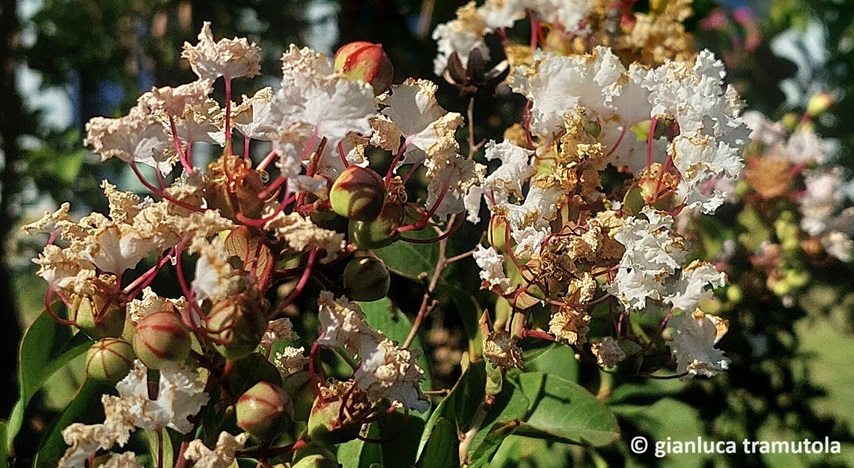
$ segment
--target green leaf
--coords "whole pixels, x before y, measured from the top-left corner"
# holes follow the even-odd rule
[[[478,358],[482,356],[483,338],[482,331],[480,325],[480,318],[483,310],[477,301],[470,293],[465,290],[444,282],[439,282],[439,291],[449,295],[456,305],[467,336],[469,340],[469,351],[471,355]]]
[[[72,336],[69,327],[58,324],[47,311],[43,311],[27,330],[24,335],[20,346],[18,367],[19,399],[13,409],[7,426],[6,441],[7,450],[11,452],[14,439],[22,427],[25,411],[31,400],[48,378],[74,358],[84,353],[91,344],[91,340],[82,333]]]
[[[62,430],[74,422],[93,423],[103,422],[104,415],[100,400],[102,394],[111,392],[111,387],[91,379],[87,379],[75,395],[71,402],[62,412],[43,438],[35,457],[34,466],[38,468],[54,468],[69,446],[64,441],[61,434]]]
[[[369,468],[376,463],[383,465],[383,453],[382,448],[379,444],[358,439],[355,439],[339,445],[337,451],[337,458],[344,468]],[[377,440],[380,436],[376,423],[369,426],[367,437]]]
[[[491,427],[481,443],[474,452],[469,456],[473,463],[468,467],[472,468],[488,466],[493,457],[500,447],[503,441],[509,436],[513,434],[520,424],[518,420],[512,420],[508,421],[502,421],[496,424]]]
[[[516,430],[516,435],[521,435],[583,445],[602,446],[610,444],[619,437],[619,429],[616,418],[609,408],[599,401],[589,392],[579,385],[557,376],[535,372],[523,374],[508,373],[508,381],[517,386],[532,403],[527,416]]]
[[[412,328],[412,324],[408,317],[387,298],[376,301],[359,303],[367,323],[374,329],[382,331],[388,337],[399,345],[404,342]],[[422,390],[432,390],[432,379],[429,362],[423,351],[423,344],[419,332],[410,344],[409,349],[421,351],[421,355],[416,360],[417,365],[424,371],[425,379],[422,383]],[[427,413],[412,413],[422,419],[427,419]]]
[[[572,382],[576,382],[578,378],[578,362],[575,356],[575,352],[571,347],[557,343],[553,343],[545,347],[528,350],[523,351],[525,372],[540,372],[561,377]]]
[[[381,258],[389,270],[402,276],[416,280],[421,273],[432,275],[439,257],[439,243],[419,244],[399,240],[388,246],[372,251]],[[405,233],[407,237],[423,239],[435,238],[437,235],[434,229],[422,229],[424,230]]]
[[[435,408],[427,422],[425,430],[422,434],[419,449],[419,454],[423,453],[424,448],[439,418],[444,418],[454,423],[458,430],[468,429],[476,410],[483,403],[486,378],[485,363],[481,362],[470,364],[448,395]]]
[[[7,427],[7,421],[0,421],[0,467],[5,467],[9,466],[8,459],[8,451],[6,447]]]
[[[459,439],[457,434],[455,425],[451,422],[444,418],[439,418],[436,422],[425,445],[425,449],[422,453],[417,466],[421,468],[438,468],[455,467],[460,465],[459,456]]]

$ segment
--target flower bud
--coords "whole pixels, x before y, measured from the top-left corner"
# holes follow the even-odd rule
[[[226,358],[233,360],[240,359],[249,355],[257,348],[267,326],[266,318],[261,310],[253,305],[228,300],[217,303],[206,319],[206,328],[208,336],[214,343],[215,349]]]
[[[121,339],[113,338],[105,338],[94,343],[87,352],[86,365],[86,372],[88,377],[112,385],[116,383],[127,375],[132,367],[135,355],[131,344]]]
[[[94,296],[77,296],[74,301],[73,310],[73,317],[78,328],[89,336],[96,339],[111,337],[117,337],[121,335],[124,327],[125,315],[124,310],[114,303],[107,305],[104,297],[96,295]]]
[[[345,268],[343,275],[343,280],[347,295],[352,299],[358,301],[375,301],[383,298],[387,294],[390,284],[390,274],[382,261],[373,257],[366,256],[364,257],[354,258]]]
[[[380,44],[361,41],[356,41],[344,45],[335,53],[335,71],[341,73],[350,80],[361,80],[373,86],[375,95],[379,95],[388,90],[391,86],[394,74],[393,65]]]
[[[307,432],[311,440],[332,444],[342,443],[356,438],[360,425],[359,423],[354,424],[342,425],[342,421],[338,419],[341,409],[342,400],[323,401],[319,397],[316,398],[309,417],[307,428]]]
[[[833,97],[830,93],[822,92],[812,96],[809,101],[807,107],[807,113],[812,116],[818,115],[826,111],[833,103]]]
[[[265,381],[261,381],[241,395],[236,404],[237,426],[262,440],[269,440],[276,436],[290,424],[293,414],[293,410],[290,398],[280,387]]]
[[[329,198],[332,209],[338,214],[347,218],[363,221],[370,221],[377,217],[382,210],[385,203],[386,191],[383,179],[373,170],[356,166],[351,166],[339,175],[330,190]]]
[[[294,462],[290,468],[336,468],[340,467],[334,454],[327,448],[320,444],[315,443],[311,443],[297,451],[294,455]]]
[[[160,369],[171,363],[183,361],[188,357],[191,347],[191,338],[189,332],[176,314],[170,311],[159,311],[146,316],[139,321],[133,339],[133,349],[138,358],[150,369]]]
[[[403,206],[396,204],[388,204],[375,219],[368,221],[351,220],[348,229],[349,241],[362,249],[372,249],[384,247],[389,245],[396,240],[400,235],[395,231],[400,225],[403,215]]]
[[[503,254],[507,252],[507,221],[505,217],[501,216],[492,216],[488,225],[487,240],[497,252]]]

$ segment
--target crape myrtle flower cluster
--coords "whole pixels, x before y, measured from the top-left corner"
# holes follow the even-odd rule
[[[690,2],[652,2],[656,15],[636,13],[622,2],[493,1],[460,8],[455,20],[437,27],[436,73],[442,74],[451,61],[462,69],[488,58],[485,35],[499,34],[509,69],[504,87],[527,98],[522,121],[506,130],[503,140],[484,143],[483,158],[500,163],[495,170],[460,154],[456,133],[466,119],[438,104],[436,83],[413,78],[391,85],[391,64],[379,45],[350,43],[332,60],[307,48],[291,45],[282,56],[281,85],[233,101],[232,80],[260,75],[260,48],[243,38],[214,40],[209,23],[183,52],[198,80],[181,86],[151,89],[124,117],[91,119],[85,141],[102,159],[122,159],[152,194],[144,198],[103,182],[109,214],[92,213],[74,222],[67,203],[25,229],[49,234],[49,243],[35,261],[49,288],[44,304],[55,319],[98,340],[87,355],[88,375],[116,385],[117,394],[103,396],[104,423],[71,425],[62,432],[69,447],[59,466],[82,467],[96,455],[124,448],[135,429],[188,435],[178,457],[196,466],[227,467],[239,456],[270,458],[341,429],[360,427],[399,409],[426,412],[431,406],[421,387],[425,372],[414,362],[419,354],[368,325],[358,302],[386,297],[389,271],[370,251],[405,239],[404,233],[444,225],[449,236],[457,216],[488,225],[483,242],[472,251],[484,287],[499,295],[513,312],[484,325],[483,355],[495,368],[524,367],[519,341],[527,336],[561,342],[606,368],[651,349],[651,340],[665,340],[678,376],[714,376],[730,363],[716,346],[728,322],[702,311],[702,304],[727,278],[713,264],[694,259],[684,229],[696,217],[713,215],[739,176],[750,131],[740,115],[741,105],[719,61],[708,51],[695,52],[681,23],[690,13]],[[298,337],[283,311],[295,302],[316,270],[348,260],[342,285],[327,285],[316,299],[317,337]],[[271,445],[292,424],[298,398],[284,389],[281,380],[305,375],[314,401],[304,438],[271,452]],[[213,447],[194,437],[203,407],[234,407],[237,430],[222,432]],[[236,362],[256,356],[277,372],[242,389],[230,385]],[[349,379],[326,376],[318,360],[323,348],[354,364]],[[653,338],[633,334],[628,324],[634,315],[662,313],[661,325]],[[605,306],[616,318],[611,336],[589,336],[593,310]],[[177,278],[181,297],[161,297],[150,285],[165,271]],[[534,31],[530,45],[513,44],[506,31],[527,17]],[[427,175],[425,200],[409,200],[406,188],[416,168]],[[196,166],[193,151],[200,143],[222,149],[207,167]],[[379,174],[366,155],[369,148],[390,153],[390,169]],[[533,308],[547,309],[548,323],[541,327],[526,319]],[[135,466],[127,452],[110,457],[109,466]],[[500,65],[482,82],[494,87],[505,76]],[[261,141],[272,150],[253,161],[251,149]],[[347,232],[338,232],[329,219],[347,218]],[[225,103],[211,99],[216,86],[225,86]],[[286,280],[291,288],[280,297],[275,294]],[[155,168],[150,181],[139,165]]]

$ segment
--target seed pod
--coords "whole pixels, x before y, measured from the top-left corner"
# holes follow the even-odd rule
[[[358,301],[375,301],[383,298],[387,294],[390,284],[390,274],[382,261],[374,257],[365,256],[356,258],[350,261],[345,268],[343,275],[343,280],[347,295],[352,299]]]
[[[351,166],[339,175],[330,190],[329,199],[332,209],[338,214],[347,218],[363,221],[370,221],[377,217],[382,210],[385,203],[386,191],[383,179],[373,170],[355,166]]]
[[[87,352],[86,365],[87,377],[113,385],[128,374],[136,357],[131,344],[121,339],[113,338],[105,338],[94,343]]]
[[[290,424],[293,416],[293,410],[290,398],[280,387],[265,381],[261,381],[245,392],[238,400],[236,407],[237,426],[262,440],[268,440],[274,438]]]
[[[140,320],[133,338],[133,349],[138,358],[150,369],[159,369],[171,363],[184,361],[188,357],[191,346],[191,338],[189,332],[176,314],[170,311],[159,311],[146,316]]]
[[[388,90],[391,86],[394,74],[393,65],[380,44],[361,41],[356,41],[344,45],[335,53],[335,71],[341,73],[350,80],[359,80],[372,85],[376,96]]]

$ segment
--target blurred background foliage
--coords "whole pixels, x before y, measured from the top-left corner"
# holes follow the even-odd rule
[[[102,164],[82,146],[84,122],[96,115],[117,116],[125,112],[139,94],[154,86],[176,85],[195,79],[186,63],[180,61],[180,44],[193,40],[203,21],[212,21],[216,37],[246,36],[263,47],[265,80],[276,82],[282,50],[292,42],[331,54],[342,43],[359,39],[381,43],[394,62],[396,83],[412,75],[440,82],[440,102],[449,110],[465,113],[466,100],[458,99],[457,90],[432,74],[436,46],[430,35],[436,24],[452,19],[460,1],[444,0],[297,1],[247,0],[0,0],[0,228],[0,304],[5,305],[5,321],[0,330],[0,415],[4,420],[17,396],[15,380],[16,347],[22,331],[42,309],[44,287],[31,262],[44,240],[20,237],[18,226],[67,199],[77,212],[106,209],[98,187],[102,178],[122,178],[122,164]],[[831,268],[807,264],[812,277],[790,303],[767,291],[764,277],[745,260],[735,256],[727,269],[734,286],[720,293],[717,312],[731,321],[730,332],[719,345],[733,361],[728,373],[710,380],[699,378],[690,381],[652,380],[625,373],[607,374],[591,366],[578,366],[569,351],[562,374],[573,377],[610,405],[620,419],[621,441],[598,451],[552,442],[510,436],[500,448],[494,466],[560,466],[574,464],[608,466],[854,466],[854,411],[854,365],[854,297],[851,266],[835,262]],[[810,96],[823,90],[833,95],[833,105],[816,120],[818,134],[839,141],[838,163],[851,169],[854,158],[854,113],[854,0],[698,1],[687,25],[700,47],[708,47],[726,62],[729,81],[738,87],[748,106],[778,120],[788,113],[803,113]],[[672,455],[664,459],[631,454],[626,442],[640,433],[654,440],[691,440],[702,434],[707,440],[823,440],[825,436],[845,442],[842,456]],[[448,299],[443,313],[435,315],[425,346],[434,363],[436,388],[450,388],[460,371],[452,364],[464,345]],[[66,405],[78,384],[73,363],[34,404],[41,405],[40,416],[28,421],[18,451],[33,450],[59,408]],[[504,128],[520,116],[519,96],[500,95],[476,101],[474,131],[478,139],[500,138]],[[753,235],[786,209],[777,207],[761,219],[746,222],[739,207],[722,208],[720,220],[707,224],[710,255],[726,240]],[[396,276],[396,301],[406,313],[422,292],[417,282]],[[480,305],[494,310],[484,294]],[[120,187],[134,187],[128,178]]]

